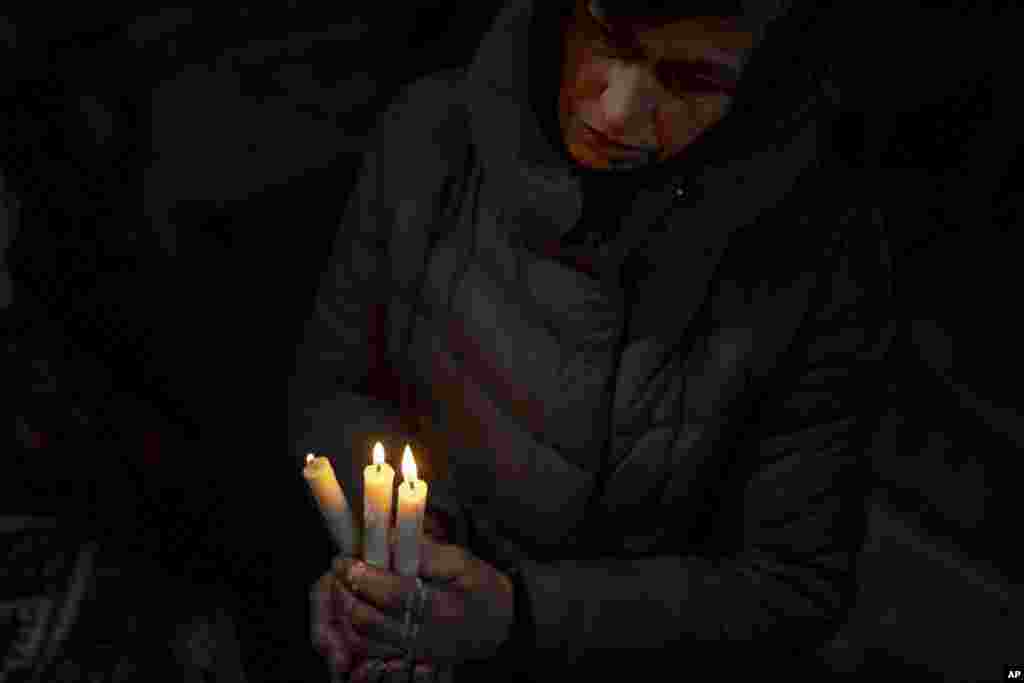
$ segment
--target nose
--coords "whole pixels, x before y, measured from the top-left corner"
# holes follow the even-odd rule
[[[607,86],[601,97],[601,107],[605,122],[607,134],[617,137],[628,137],[635,139],[651,127],[653,113],[657,105],[656,93],[642,67],[629,64],[618,64],[611,67],[608,74]]]

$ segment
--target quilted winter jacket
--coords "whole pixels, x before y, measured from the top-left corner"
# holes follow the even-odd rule
[[[565,671],[635,674],[637,666],[722,665],[752,656],[760,672],[783,669],[833,636],[856,594],[855,559],[863,540],[868,444],[885,398],[890,292],[883,223],[860,176],[833,153],[832,102],[802,77],[800,57],[769,33],[747,66],[733,112],[630,198],[618,232],[575,262],[558,249],[559,238],[573,230],[584,208],[580,181],[543,131],[532,102],[556,101],[551,79],[541,88],[535,65],[558,39],[544,4],[518,0],[504,7],[468,67],[437,73],[410,84],[379,119],[348,204],[299,350],[289,393],[293,455],[328,453],[355,508],[361,510],[361,474],[376,439],[384,442],[394,466],[408,441],[430,486],[429,507],[452,520],[457,541],[496,566],[519,571],[528,609],[529,636],[505,668],[524,680],[562,680]]]

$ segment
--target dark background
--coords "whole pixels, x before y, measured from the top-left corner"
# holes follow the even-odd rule
[[[34,8],[0,16],[2,173],[15,239],[7,251],[15,302],[0,314],[6,348],[1,384],[6,406],[4,450],[33,486],[13,488],[2,511],[74,510],[74,521],[119,549],[157,559],[172,572],[199,583],[221,583],[251,597],[250,642],[278,639],[260,655],[294,672],[302,655],[306,587],[326,565],[330,550],[284,437],[284,388],[294,349],[362,152],[363,134],[400,86],[432,70],[465,62],[498,7],[492,3],[419,3],[316,7],[286,5],[244,9],[165,9],[135,5],[133,11]],[[1018,518],[1010,465],[1024,438],[1010,381],[1016,367],[1016,258],[1008,234],[1019,222],[1020,193],[1008,187],[1020,142],[1012,30],[1020,16],[990,2],[927,10],[902,1],[870,16],[859,3],[837,11],[829,43],[843,55],[835,74],[844,89],[843,147],[851,162],[871,168],[863,192],[882,192],[892,238],[900,321],[887,418],[872,450],[878,482],[871,503],[871,534],[862,561],[862,600],[846,628],[820,655],[827,669],[852,673],[944,672],[952,680],[979,680],[1024,653],[1010,636],[1021,633],[1019,538],[1006,524]]]

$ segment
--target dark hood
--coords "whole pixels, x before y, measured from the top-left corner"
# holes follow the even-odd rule
[[[812,120],[820,118],[830,105],[820,85],[821,61],[808,58],[814,11],[795,11],[771,24],[762,34],[749,59],[729,114],[676,157],[638,170],[595,171],[581,167],[567,154],[558,125],[557,106],[563,56],[561,19],[573,10],[572,0],[545,3],[528,0],[512,0],[505,5],[482,40],[467,73],[466,98],[471,114],[472,136],[485,170],[499,177],[509,197],[523,197],[520,225],[539,224],[548,235],[553,222],[561,235],[574,225],[581,214],[584,183],[614,182],[618,195],[630,194],[620,190],[687,182],[710,165],[722,167],[784,148]]]
[[[818,15],[796,9],[769,27],[753,52],[729,114],[677,158],[634,171],[595,171],[581,167],[568,156],[558,127],[557,106],[563,52],[560,20],[572,11],[572,0],[546,3],[529,0],[513,0],[506,4],[479,45],[469,73],[475,138],[487,160],[516,158],[543,173],[612,176],[621,179],[634,178],[641,184],[665,180],[715,156],[741,155],[745,147],[762,146],[785,132],[783,118],[797,118],[820,92],[818,62],[805,53],[812,45],[807,38]]]

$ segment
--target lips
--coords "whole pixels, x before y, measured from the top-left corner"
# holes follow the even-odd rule
[[[602,146],[626,156],[633,158],[643,157],[648,155],[655,151],[655,148],[646,146],[642,147],[622,144],[605,135],[585,122],[581,122],[585,132],[590,140],[597,143]]]

